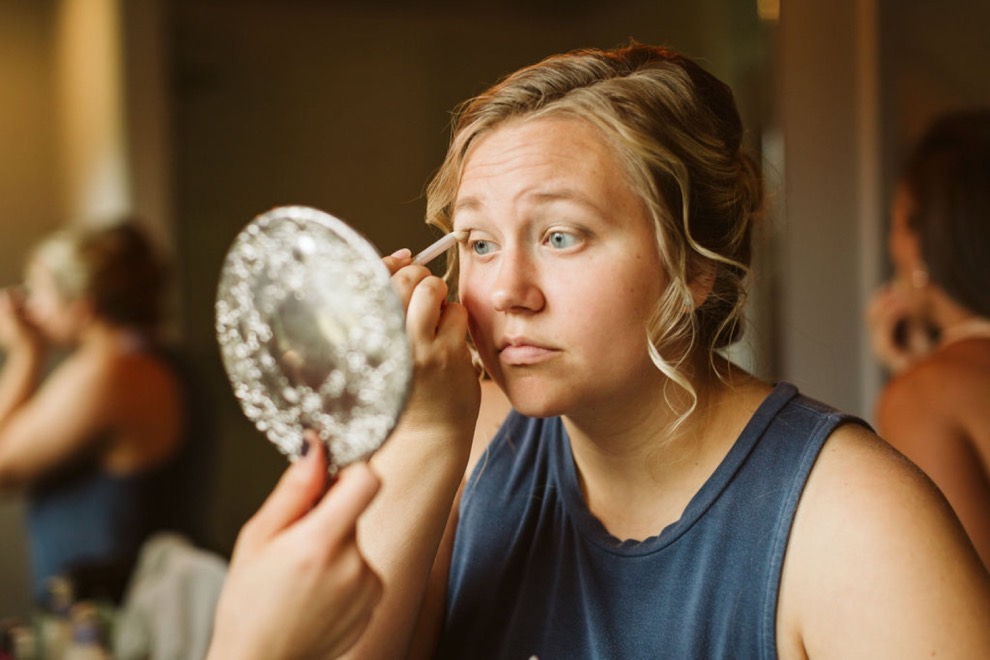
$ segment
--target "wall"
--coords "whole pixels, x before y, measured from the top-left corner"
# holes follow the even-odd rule
[[[56,166],[54,130],[54,93],[52,78],[53,3],[40,0],[36,2],[0,2],[0,86],[5,98],[0,115],[0,220],[0,287],[19,282],[24,252],[38,237],[58,224],[60,213]],[[23,509],[21,498],[0,494],[0,616],[26,610],[28,604],[27,593],[26,555],[20,532]]]
[[[877,281],[881,254],[878,223],[883,208],[876,193],[879,143],[876,88],[877,38],[874,4],[871,0],[837,0],[833,2],[789,3],[782,10],[775,71],[777,114],[784,137],[784,206],[776,231],[778,311],[778,373],[808,394],[856,414],[868,415],[868,398],[879,382],[877,372],[871,363],[862,328],[862,314],[870,286]]]

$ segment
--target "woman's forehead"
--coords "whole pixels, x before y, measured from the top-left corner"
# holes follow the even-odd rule
[[[518,193],[524,189],[536,188],[538,193],[551,195],[570,189],[589,197],[614,194],[616,187],[628,188],[618,154],[597,128],[585,121],[567,117],[552,116],[510,122],[479,136],[466,155],[455,200],[455,208],[467,208],[478,205],[480,197]]]

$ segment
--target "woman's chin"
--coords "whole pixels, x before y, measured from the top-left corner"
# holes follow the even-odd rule
[[[524,416],[536,418],[545,418],[558,416],[566,414],[568,407],[560,397],[552,395],[544,389],[535,391],[531,388],[521,387],[514,387],[510,385],[505,391],[513,409]]]

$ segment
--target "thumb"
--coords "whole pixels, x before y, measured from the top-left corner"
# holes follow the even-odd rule
[[[381,485],[379,479],[367,464],[358,462],[350,465],[339,473],[337,480],[310,515],[302,524],[313,526],[323,535],[340,538],[354,533],[357,519],[369,505],[379,490]]]
[[[254,540],[267,540],[295,522],[307,513],[318,500],[325,490],[327,477],[326,455],[321,442],[307,433],[304,456],[294,462],[284,473],[271,493],[253,517],[251,525]]]

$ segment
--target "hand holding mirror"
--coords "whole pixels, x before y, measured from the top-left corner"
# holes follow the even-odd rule
[[[331,473],[352,462],[367,458],[385,441],[401,414],[411,385],[412,357],[405,329],[405,311],[391,284],[390,274],[374,246],[344,222],[328,214],[307,206],[278,207],[255,218],[236,237],[223,263],[216,301],[216,330],[224,366],[245,416],[293,461],[302,452],[304,429],[313,429],[327,446]],[[424,264],[456,243],[460,235],[448,234],[413,259]]]

